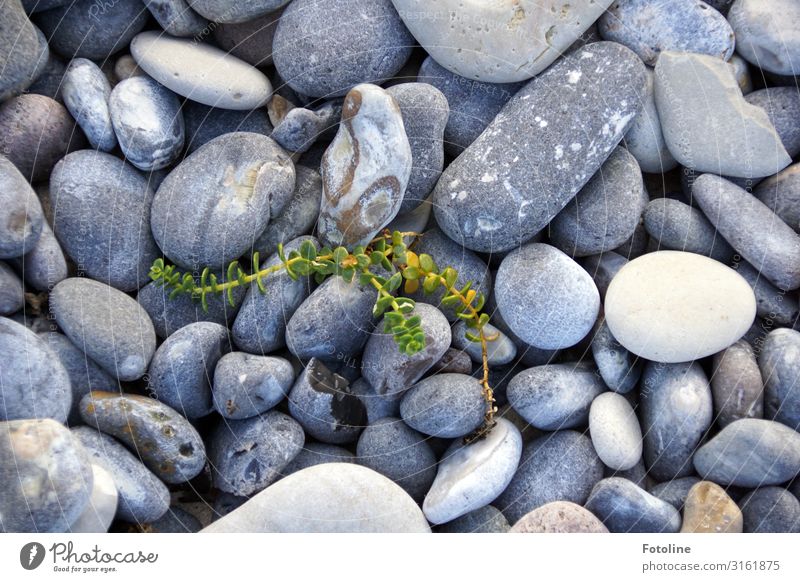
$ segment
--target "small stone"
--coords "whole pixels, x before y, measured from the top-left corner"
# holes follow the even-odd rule
[[[683,477],[657,484],[649,490],[650,494],[668,503],[674,507],[679,511],[683,509],[685,502],[692,487],[701,481],[698,477],[694,476]]]
[[[641,376],[643,363],[638,357],[632,354],[613,337],[603,317],[596,324],[591,346],[593,359],[604,382],[612,390],[620,394],[626,394],[636,387]]]
[[[677,167],[678,163],[672,156],[665,142],[655,102],[654,83],[654,72],[648,68],[646,72],[647,82],[645,93],[642,99],[643,107],[641,111],[635,118],[624,137],[624,143],[630,153],[634,156],[643,172],[654,173],[665,173]]]
[[[189,6],[191,0],[145,0],[145,5],[165,32],[173,36],[189,36],[201,35],[210,24],[207,20],[199,15]]]
[[[300,424],[307,433],[319,441],[331,444],[341,444],[355,441],[366,424],[366,411],[363,404],[358,397],[353,394],[346,379],[332,372],[319,360],[312,358],[298,378],[288,395],[290,413]]]
[[[50,308],[59,326],[75,345],[80,346],[86,354],[112,376],[124,381],[133,381],[143,376],[155,350],[155,333],[148,315],[132,298],[117,290],[102,283],[85,278],[68,278],[56,285],[50,295]]]
[[[59,57],[52,53],[49,53],[46,63],[37,79],[28,87],[28,92],[46,96],[60,102],[62,101],[62,91],[63,77],[66,70],[65,64]]]
[[[181,106],[185,125],[185,140],[187,147],[187,154],[191,154],[211,140],[224,134],[235,132],[242,132],[257,133],[268,137],[274,131],[266,113],[262,108],[249,111],[238,111],[211,107],[188,100]]]
[[[639,422],[633,409],[625,397],[611,392],[606,392],[596,397],[591,405],[589,416],[589,425],[592,442],[598,455],[606,466],[617,471],[625,471],[630,469],[638,463],[642,456],[642,434]]]
[[[70,62],[64,74],[62,84],[62,94],[65,105],[83,131],[92,147],[108,153],[117,146],[117,140],[111,120],[109,109],[109,100],[111,93],[111,86],[106,76],[97,65],[88,59],[78,58]]]
[[[602,299],[604,300],[609,285],[620,269],[629,262],[628,258],[613,251],[609,251],[601,254],[587,257],[581,259],[580,263],[583,267],[590,275],[595,283]]]
[[[790,0],[774,0],[768,3],[764,3],[757,0],[737,0],[730,9],[728,19],[736,35],[738,53],[755,66],[767,71],[781,75],[795,75],[800,69],[800,35],[793,24],[800,19],[800,6]]]
[[[523,446],[521,435],[514,425],[505,419],[499,418],[496,425],[485,439],[479,440],[467,445],[456,440],[445,453],[439,465],[438,471],[423,504],[423,510],[429,522],[436,524],[445,523],[478,509],[494,501],[506,488],[513,478],[518,466]]]
[[[795,289],[800,287],[800,236],[765,205],[745,190],[718,176],[706,174],[696,179],[692,188],[692,194],[707,217],[733,248],[764,276],[780,289]]]
[[[315,443],[306,443],[303,448],[285,468],[281,472],[284,477],[312,466],[328,463],[356,463],[356,456],[348,450],[340,446],[321,443]]]
[[[763,203],[786,223],[796,231],[800,233],[800,163],[788,167],[776,175],[767,178],[758,184],[752,194]]]
[[[389,396],[378,394],[364,378],[360,378],[351,384],[351,390],[361,401],[364,405],[367,415],[368,423],[372,424],[383,418],[400,416],[400,403],[401,397],[395,396]]]
[[[302,449],[305,439],[302,427],[288,415],[275,411],[271,411],[264,414],[243,420],[225,420],[219,424],[210,437],[209,446],[209,461],[212,468],[214,486],[218,489],[239,496],[249,496],[264,489],[280,478],[284,468]]]
[[[83,512],[86,507],[92,487],[93,473],[86,451],[64,426],[50,419],[0,421],[0,464],[4,477],[4,485],[0,493],[0,513],[3,517],[0,531],[11,533],[59,533],[69,531],[69,527]]]
[[[0,69],[3,73],[0,83],[0,102],[4,101],[28,88],[34,78],[40,58],[39,40],[36,27],[32,24],[19,0],[11,0],[0,5],[0,19],[3,23],[3,33],[0,37]]]
[[[273,46],[274,38],[283,10],[281,8],[259,17],[236,23],[220,23],[214,30],[214,38],[218,46],[236,57],[256,67],[263,68],[268,67],[273,64]]]
[[[612,334],[620,344],[633,353],[649,360],[667,363],[684,362],[702,358],[720,351],[731,345],[743,336],[755,318],[756,304],[752,290],[745,280],[731,269],[714,260],[692,253],[677,251],[659,251],[644,255],[628,263],[617,273],[607,291],[604,305],[606,321]]]
[[[70,533],[107,533],[117,511],[118,495],[117,490],[112,477],[106,470],[96,464],[92,464],[93,481],[87,504],[83,512],[69,527]]]
[[[39,291],[48,291],[60,282],[68,277],[68,268],[65,256],[59,243],[47,222],[43,220],[40,237],[33,248],[20,259],[16,260],[18,268],[24,275],[27,284]]]
[[[367,468],[347,463],[328,463],[304,469],[277,482],[240,507],[203,530],[209,533],[235,532],[364,533],[390,532],[395,533],[420,533],[431,532],[422,512],[413,500],[402,488],[378,473]]]
[[[0,262],[0,315],[10,315],[20,310],[24,307],[25,303],[24,291],[22,282],[13,270],[4,262]]]
[[[715,355],[713,360],[711,382],[714,406],[714,417],[721,428],[741,418],[763,418],[763,394],[764,386],[755,355],[749,343],[740,339],[736,343]]]
[[[800,501],[785,489],[778,487],[764,487],[749,493],[741,499],[740,504],[743,516],[745,533],[800,533]]]
[[[542,243],[531,243],[509,253],[502,261],[496,279],[496,301],[503,319],[515,334],[527,343],[542,349],[559,349],[573,346],[589,333],[596,321],[600,304],[599,293],[589,275],[576,263],[560,250]]]
[[[734,74],[742,92],[745,96],[753,91],[753,84],[747,61],[735,53],[728,62],[730,66],[734,69]]]
[[[651,495],[627,479],[611,477],[602,480],[595,486],[584,507],[597,516],[612,533],[677,533],[681,526],[681,516],[673,506]]]
[[[742,533],[743,527],[742,511],[720,486],[709,481],[702,481],[697,483],[690,489],[684,505],[681,533]]]
[[[447,373],[428,377],[411,387],[405,394],[401,402],[400,411],[403,420],[411,427],[426,434],[443,438],[455,438],[464,436],[478,428],[483,421],[486,406],[480,382],[471,376]]]
[[[471,374],[473,366],[471,358],[468,354],[461,350],[452,347],[447,349],[445,353],[435,365],[430,370],[432,374],[447,373]]]
[[[206,461],[205,446],[196,429],[181,415],[166,405],[152,398],[130,394],[92,391],[81,400],[80,411],[85,423],[120,440],[139,454],[142,461],[154,474],[166,483],[183,483],[195,477],[202,471]]]
[[[119,57],[116,61],[114,67],[114,75],[118,81],[121,81],[136,76],[147,75],[138,66],[132,56],[126,54]]]
[[[398,105],[390,94],[376,85],[364,84],[355,87],[346,96],[343,107],[341,125],[336,137],[323,156],[321,171],[323,183],[323,197],[318,228],[321,239],[325,244],[351,246],[368,243],[399,211],[411,172],[412,154]]]
[[[800,430],[800,376],[800,331],[790,329],[780,328],[769,332],[758,356],[758,363],[764,382],[764,417],[780,422],[795,430]]]
[[[484,507],[470,512],[450,522],[439,525],[436,529],[436,533],[507,533],[510,528],[508,522],[501,512],[490,504]]]
[[[517,521],[511,529],[509,533],[608,533],[606,526],[589,511],[574,503],[567,501],[556,501],[546,504],[530,512]]]
[[[671,153],[682,165],[700,172],[712,172],[735,177],[754,178],[775,174],[789,164],[791,160],[767,114],[762,108],[750,104],[744,99],[731,67],[721,59],[706,55],[666,51],[661,53],[655,68],[655,97],[664,137]],[[698,86],[702,86],[704,91],[697,91]]]
[[[489,366],[500,366],[511,363],[517,356],[517,348],[513,341],[501,331],[490,324],[486,324],[483,328],[486,337],[495,337],[495,339],[486,342],[487,348],[487,362]],[[460,350],[464,350],[475,363],[482,363],[482,348],[481,343],[472,341],[466,337],[467,332],[475,335],[474,331],[467,326],[465,322],[460,321],[453,327],[453,345]]]
[[[140,68],[158,82],[179,95],[209,106],[235,110],[253,110],[265,105],[272,93],[272,87],[267,77],[256,68],[210,44],[196,43],[188,39],[180,39],[158,34],[154,31],[148,31],[137,35],[130,44],[131,53]]]
[[[288,4],[289,0],[247,0],[243,2],[228,0],[187,0],[188,4],[196,11],[209,20],[222,23],[231,22],[235,23],[248,21],[273,12]]]
[[[771,420],[753,419],[740,419],[726,426],[714,437],[697,450],[694,456],[694,464],[697,471],[703,478],[725,486],[732,485],[750,488],[784,483],[800,472],[800,434],[780,423]]]
[[[796,157],[800,151],[800,124],[796,121],[800,115],[800,90],[795,87],[770,87],[749,93],[745,98],[748,103],[758,106],[764,109],[779,136],[784,147],[791,157]]]
[[[314,110],[301,107],[292,108],[276,126],[271,135],[273,139],[288,151],[296,153],[305,153],[320,138],[324,136],[325,132],[336,127],[341,118],[342,108],[341,102],[327,102]]]
[[[216,366],[213,377],[213,399],[214,407],[223,417],[237,420],[253,417],[269,410],[278,404],[289,392],[295,380],[295,373],[291,363],[283,358],[251,355],[241,352],[232,352],[221,357]]]
[[[211,388],[211,381],[216,366],[221,357],[230,350],[230,345],[227,328],[219,324],[207,322],[198,322],[187,325],[168,337],[159,347],[152,358],[148,371],[148,388],[152,396],[190,419],[203,417],[213,411]]]

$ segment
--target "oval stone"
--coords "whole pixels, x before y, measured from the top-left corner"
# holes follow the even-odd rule
[[[764,416],[782,423],[796,430],[800,430],[800,331],[784,328],[780,328],[768,333],[758,358],[758,362],[764,382]]]
[[[483,420],[486,405],[484,399],[480,382],[471,376],[449,373],[435,375],[424,379],[413,386],[406,392],[401,402],[400,411],[403,420],[411,427],[426,434],[443,438],[454,438],[464,436],[477,428]]]
[[[731,346],[713,356],[711,383],[714,405],[714,416],[719,426],[723,427],[741,418],[762,418],[764,411],[763,399],[764,383],[751,345],[746,340],[739,340]]]
[[[641,427],[633,409],[625,397],[611,392],[607,392],[596,397],[592,403],[589,414],[589,425],[591,438],[598,455],[605,465],[614,470],[623,471],[630,469],[636,465],[641,458],[643,445]]]
[[[608,530],[602,522],[588,510],[574,503],[567,501],[555,501],[544,505],[523,516],[511,529],[509,533],[608,533]]]
[[[685,501],[681,533],[742,533],[743,527],[743,519],[742,512],[721,486],[709,481],[701,481],[693,486],[690,490]]]
[[[213,377],[213,397],[214,407],[224,418],[239,419],[253,417],[274,407],[289,393],[295,379],[295,371],[290,362],[282,358],[252,355],[241,352],[233,352],[223,356],[218,360]]]
[[[3,209],[3,214],[0,220],[0,259],[20,257],[33,249],[40,238],[44,219],[41,205],[37,196],[27,181],[10,160],[0,154],[0,204]]]
[[[87,59],[79,58],[70,62],[65,71],[62,84],[62,95],[65,105],[86,135],[92,147],[107,152],[113,150],[117,144],[117,139],[112,125],[109,107],[109,100],[111,93],[111,87],[107,77],[95,63]]]
[[[781,75],[796,75],[800,67],[800,35],[795,24],[800,18],[800,5],[790,0],[773,0],[769,3],[758,0],[737,0],[730,9],[728,19],[736,35],[737,45],[737,52],[755,66],[767,71]]]
[[[584,506],[599,518],[612,533],[677,533],[681,526],[681,515],[673,506],[653,496],[627,479],[616,477],[611,477],[602,480],[595,486]]]

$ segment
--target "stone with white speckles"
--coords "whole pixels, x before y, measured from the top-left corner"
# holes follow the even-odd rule
[[[547,225],[592,177],[620,141],[641,108],[646,86],[645,66],[633,52],[617,43],[599,41],[569,54],[526,85],[510,100],[478,139],[444,171],[434,191],[434,214],[443,231],[472,250],[498,252],[507,250],[530,239]]]
[[[144,3],[164,31],[173,36],[186,37],[204,34],[205,27],[210,27],[210,23],[190,8],[188,0],[145,0]]]
[[[61,93],[65,105],[84,132],[93,148],[108,152],[114,149],[118,143],[112,124],[109,108],[109,100],[111,93],[111,86],[106,76],[95,63],[87,59],[76,58],[67,67],[63,77]]]

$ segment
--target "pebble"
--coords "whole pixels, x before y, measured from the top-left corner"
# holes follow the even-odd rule
[[[767,279],[780,289],[795,289],[800,287],[800,236],[768,208],[745,190],[718,176],[707,174],[696,179],[692,188],[692,194],[702,210],[719,232],[731,245],[740,254]]]
[[[208,322],[196,322],[183,327],[168,337],[159,347],[152,358],[148,371],[148,389],[153,397],[176,410],[191,420],[208,415],[213,409],[211,383],[215,368],[221,357],[230,350],[230,346],[227,328],[219,324]]]
[[[494,504],[501,510],[511,523],[516,523],[525,515],[539,507],[554,501],[568,501],[581,505],[586,501],[593,487],[603,477],[603,465],[596,453],[589,437],[576,431],[566,430],[545,434],[524,447],[518,470],[509,485]]]
[[[98,465],[92,463],[93,482],[88,501],[83,513],[69,526],[70,533],[107,533],[117,511],[118,494],[111,475]]]
[[[410,212],[419,206],[430,194],[439,178],[444,166],[444,136],[450,113],[448,101],[444,94],[431,84],[416,82],[394,85],[386,90],[395,100],[400,108],[404,127],[411,148],[413,165],[399,213]]]
[[[567,501],[555,501],[546,504],[530,512],[517,521],[511,529],[509,533],[608,533],[606,526],[595,516],[591,512],[577,504]]]
[[[236,57],[256,67],[263,68],[273,65],[273,41],[283,9],[278,9],[262,16],[237,23],[220,23],[214,30],[214,38],[218,46]]]
[[[733,344],[745,334],[755,318],[756,304],[752,290],[745,280],[731,269],[716,261],[697,254],[678,251],[658,251],[644,255],[626,264],[615,276],[607,291],[604,305],[606,321],[611,332],[618,342],[631,352],[649,360],[666,363],[684,362],[702,358],[718,352]]]
[[[312,466],[328,463],[356,463],[356,457],[352,452],[340,446],[328,444],[311,442],[305,444],[301,451],[294,458],[281,472],[284,477]]]
[[[288,111],[281,121],[276,124],[271,136],[276,142],[289,152],[298,153],[303,153],[309,150],[317,140],[324,137],[326,131],[335,129],[341,118],[342,106],[340,102],[328,102],[315,109],[309,109],[302,107],[295,107]]]
[[[467,445],[456,441],[449,447],[439,465],[438,471],[423,504],[423,510],[429,522],[436,524],[446,523],[489,504],[501,494],[512,480],[519,464],[523,445],[521,434],[512,423],[502,418],[497,418],[497,424],[486,438]]]
[[[50,184],[50,199],[53,209],[53,231],[65,250],[80,272],[122,291],[134,291],[150,281],[148,274],[151,265],[160,254],[150,230],[151,206],[154,194],[146,178],[132,166],[110,154],[92,150],[81,150],[65,156],[53,169]]]
[[[185,127],[186,154],[190,154],[213,139],[227,133],[238,132],[258,133],[269,137],[273,129],[266,112],[262,109],[258,109],[247,111],[238,111],[211,107],[192,101],[186,100],[183,105],[182,110]]]
[[[550,242],[571,257],[595,255],[617,248],[632,237],[649,200],[642,178],[642,173],[634,156],[625,148],[617,147],[590,180],[552,221],[549,226]]]
[[[89,459],[84,449],[64,426],[51,419],[26,419],[0,423],[0,465],[7,476],[0,497],[0,513],[3,517],[1,530],[8,533],[57,533],[69,531],[69,527],[83,512],[86,507],[92,487],[93,474]],[[12,479],[10,471],[17,477]]]
[[[614,251],[610,251],[601,254],[582,258],[580,262],[584,269],[589,273],[596,285],[602,299],[604,300],[609,285],[620,269],[629,262],[628,258]]]
[[[619,42],[634,51],[649,66],[655,65],[661,51],[689,52],[708,55],[727,61],[732,56],[734,49],[734,33],[724,16],[704,2],[696,0],[618,0],[598,20],[598,29],[604,39]]]
[[[266,228],[273,204],[282,206],[294,190],[294,167],[288,155],[270,138],[253,133],[239,132],[222,135],[210,141],[186,158],[166,177],[157,190],[152,204],[151,225],[154,237],[164,254],[181,267],[192,270],[205,268],[220,269],[249,250],[255,240]]]
[[[85,134],[92,148],[107,152],[113,150],[117,144],[117,139],[111,120],[111,115],[109,109],[109,100],[111,93],[111,86],[106,76],[96,64],[90,60],[82,58],[77,58],[70,62],[65,71],[63,78],[61,92],[65,105]]]
[[[499,510],[489,504],[482,508],[472,511],[450,522],[439,525],[436,529],[436,533],[507,533],[510,528],[509,523]]]
[[[454,0],[442,0],[435,11],[424,12],[427,6],[423,0],[392,0],[395,6],[414,37],[438,63],[455,73],[471,79],[496,83],[505,83],[526,80],[543,71],[560,56],[601,16],[613,0],[599,0],[589,3],[572,4],[559,0],[507,2],[488,4],[458,2]]]
[[[780,422],[795,430],[800,432],[800,361],[800,331],[790,329],[780,328],[769,332],[758,356],[758,363],[764,382],[764,417]]]
[[[521,87],[523,83],[486,83],[456,75],[439,64],[429,55],[423,62],[418,73],[418,82],[432,85],[443,93],[448,101],[450,114],[447,120],[444,132],[444,149],[450,156],[456,157],[479,136],[504,106]]]
[[[644,435],[644,457],[650,476],[660,481],[664,481],[693,474],[692,456],[714,419],[712,395],[708,380],[700,364],[693,362],[670,364],[648,362],[643,374],[640,392],[641,422]]]
[[[336,137],[324,154],[321,167],[323,186],[323,196],[318,227],[320,238],[324,244],[351,246],[368,243],[399,211],[412,169],[412,151],[404,129],[402,116],[398,104],[388,92],[375,85],[362,84],[352,88],[345,98],[342,113],[342,122]]]
[[[223,417],[237,420],[253,417],[269,410],[281,402],[289,392],[295,380],[295,372],[290,362],[280,357],[258,356],[240,352],[232,352],[222,356],[217,363],[213,375],[213,406]]]
[[[765,177],[776,173],[792,162],[764,108],[749,104],[743,97],[732,68],[719,58],[704,55],[666,51],[661,53],[655,68],[655,98],[663,133],[671,154],[682,165],[700,172],[711,172],[731,176],[749,178]],[[703,86],[703,91],[697,91],[697,86]]]
[[[386,417],[369,424],[360,435],[356,448],[357,456],[356,462],[389,478],[400,486],[417,502],[421,502],[430,488],[437,474],[437,465],[436,456],[427,441],[427,437],[409,427],[398,418]]]
[[[366,82],[379,83],[394,76],[409,58],[415,41],[400,19],[390,0],[336,0],[321,2],[317,0],[295,0],[283,12],[273,40],[273,58],[277,72],[295,92],[312,97],[332,97],[344,95],[354,86]]]
[[[210,24],[207,20],[199,15],[189,5],[192,0],[144,0],[145,4],[162,29],[169,35],[181,37],[189,37],[202,34]]]
[[[800,501],[787,490],[779,487],[763,487],[747,494],[740,500],[744,522],[744,533],[800,533]]]
[[[227,23],[245,22],[273,12],[288,4],[290,0],[247,0],[243,1],[219,0],[187,0],[193,9],[206,18],[214,22]]]
[[[709,481],[702,481],[695,484],[689,491],[684,506],[681,533],[742,533],[743,527],[743,519],[742,512],[737,505],[719,485]]]
[[[517,356],[517,348],[513,341],[501,331],[490,324],[486,324],[483,328],[486,336],[497,338],[487,342],[487,362],[489,366],[500,366],[511,363]],[[482,360],[482,348],[480,343],[467,339],[466,332],[475,335],[474,330],[468,327],[465,322],[460,321],[453,327],[453,346],[467,353],[473,362],[480,364]]]
[[[668,503],[674,507],[679,511],[683,509],[685,502],[692,487],[701,481],[697,476],[690,476],[688,477],[682,477],[658,484],[651,488],[649,492],[654,496]]]
[[[637,385],[641,376],[643,363],[640,359],[625,348],[613,337],[604,318],[598,320],[592,340],[591,347],[594,362],[603,381],[611,390],[620,394],[626,394],[632,391]]]
[[[445,353],[435,365],[430,370],[432,374],[441,373],[450,373],[471,374],[473,366],[471,357],[463,351],[452,347],[447,349]]]
[[[4,25],[4,34],[0,36],[0,69],[3,73],[0,83],[0,102],[4,101],[28,88],[34,78],[40,58],[39,40],[36,27],[32,24],[18,0],[11,0],[0,5],[0,18]]]
[[[782,220],[800,234],[800,164],[795,164],[788,167],[774,176],[769,177],[759,183],[753,191],[753,195],[770,209]]]
[[[57,8],[44,12],[37,17],[37,23],[47,38],[51,49],[66,58],[79,57],[102,61],[127,47],[133,37],[139,33],[147,22],[149,14],[140,0],[115,0],[112,8],[95,0],[75,0]]]
[[[126,54],[117,58],[114,65],[114,76],[118,82],[135,76],[147,75],[138,66],[132,56]]]
[[[296,381],[288,396],[290,413],[309,435],[322,442],[332,444],[342,444],[356,441],[366,424],[366,410],[360,399],[352,393],[348,380],[332,372],[319,360],[312,358]]]
[[[72,429],[72,433],[85,449],[92,463],[102,468],[111,476],[118,494],[116,515],[119,519],[133,523],[144,523],[156,520],[169,509],[170,494],[166,486],[117,440],[90,427],[80,426]]]
[[[795,75],[800,69],[800,34],[794,25],[800,18],[800,5],[790,0],[774,0],[768,3],[764,3],[757,0],[737,0],[730,9],[728,19],[736,35],[737,45],[737,52],[755,66],[767,71],[781,75]]]
[[[589,411],[593,400],[606,389],[601,379],[592,368],[573,363],[548,364],[527,369],[514,376],[508,384],[507,395],[509,403],[518,413],[535,427],[544,430],[556,430],[585,427],[589,418]]]
[[[64,62],[55,54],[49,53],[47,61],[40,74],[32,84],[28,88],[28,93],[34,93],[46,96],[60,102],[62,101],[62,90],[63,78],[66,68]]]
[[[146,76],[136,76],[122,81],[114,87],[109,100],[109,107],[113,127],[126,160],[143,171],[159,170],[170,166],[178,157],[183,150],[185,133],[180,103],[173,93]]]
[[[24,274],[25,282],[38,291],[48,291],[68,276],[68,268],[65,256],[60,245],[47,221],[43,221],[40,236],[33,249],[15,261],[20,271]]]
[[[275,411],[271,411],[264,414],[243,420],[222,420],[209,438],[209,462],[212,468],[214,486],[222,491],[240,496],[249,496],[264,489],[279,479],[285,467],[303,448],[305,438],[303,430],[297,422],[285,414]]]
[[[495,288],[497,304],[503,319],[513,332],[525,342],[542,349],[562,349],[576,344],[589,333],[596,321],[600,305],[599,293],[590,276],[576,263],[560,250],[543,243],[531,243],[509,253],[502,262],[496,278]]]
[[[425,344],[423,349],[411,356],[400,351],[392,334],[384,331],[385,320],[379,322],[374,333],[369,336],[362,355],[361,372],[363,377],[378,395],[389,397],[397,397],[417,382],[444,354],[451,343],[451,329],[446,317],[436,307],[423,303],[418,303],[410,315],[420,317],[422,330],[425,336]]]
[[[643,451],[642,433],[638,418],[627,399],[621,395],[610,392],[606,392],[597,396],[592,402],[589,414],[589,426],[592,442],[599,457],[607,467],[617,471],[626,471],[634,467],[641,460]]]
[[[471,376],[448,373],[430,376],[412,386],[405,394],[400,405],[400,413],[403,420],[412,428],[428,435],[444,438],[455,438],[465,436],[479,427],[483,421],[486,405],[483,397],[481,383]]]
[[[0,315],[10,315],[22,309],[25,305],[24,291],[22,282],[14,271],[4,262],[0,262]]]
[[[351,390],[361,401],[365,407],[367,415],[368,423],[372,424],[381,419],[388,417],[400,417],[400,398],[396,396],[387,396],[378,394],[364,378],[359,378],[351,384]],[[471,363],[468,371],[471,371]]]
[[[446,168],[434,191],[434,213],[442,231],[472,250],[502,252],[530,239],[547,225],[593,176],[623,137],[642,105],[639,97],[646,89],[645,67],[632,51],[616,43],[598,42],[572,53],[523,87],[465,152]],[[563,116],[562,109],[572,113]],[[594,136],[590,144],[587,136]]]
[[[681,527],[681,515],[673,506],[653,496],[630,481],[619,477],[611,477],[602,480],[595,486],[584,506],[600,519],[611,533],[677,533]]]
[[[624,138],[624,143],[629,152],[634,156],[643,172],[656,173],[668,172],[678,166],[677,162],[669,151],[664,138],[655,102],[654,83],[654,73],[649,67],[646,71],[647,82],[645,92],[642,98],[643,104],[642,110],[634,119]]]
[[[197,430],[179,413],[155,399],[132,394],[92,391],[81,400],[80,411],[85,423],[120,440],[130,448],[136,451],[145,465],[164,482],[170,484],[186,482],[198,475],[204,469],[206,458],[205,446]]]
[[[430,528],[422,512],[410,496],[399,486],[375,471],[358,465],[346,463],[328,463],[307,468],[277,482],[240,507],[203,530],[208,533],[236,532],[359,533],[423,533],[430,532]]]
[[[130,51],[138,66],[154,79],[178,95],[212,107],[236,110],[249,110],[256,109],[266,104],[272,93],[272,87],[267,77],[256,68],[210,44],[196,43],[189,39],[182,39],[161,35],[154,31],[146,31],[137,35],[130,44]]]
[[[697,450],[694,456],[694,464],[697,471],[703,478],[725,486],[732,485],[750,488],[784,483],[800,472],[800,434],[784,425],[776,421],[757,419],[740,419],[726,426],[714,437]]]
[[[800,124],[796,121],[800,115],[800,90],[795,87],[771,87],[748,93],[744,99],[749,103],[763,108],[766,112],[788,154],[792,157],[796,157],[800,151]]]
[[[69,374],[45,341],[23,325],[4,317],[0,317],[0,360],[4,363],[0,370],[0,386],[2,386],[2,407],[0,407],[0,422],[20,419],[51,418],[63,423],[67,419],[72,402],[72,393]]]
[[[714,405],[714,418],[721,428],[741,418],[762,418],[764,414],[763,397],[764,385],[753,349],[747,341],[740,340],[728,348],[714,355],[711,380]]]

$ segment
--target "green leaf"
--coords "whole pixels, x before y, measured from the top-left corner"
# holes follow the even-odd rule
[[[373,251],[370,256],[370,260],[373,265],[381,264],[385,260],[385,256],[383,252],[379,251]]]
[[[391,293],[395,292],[401,286],[403,278],[402,274],[399,272],[397,272],[382,286],[385,290]]]
[[[207,292],[203,291],[200,298],[201,300],[201,306],[204,312],[205,313],[209,312],[208,311]]]
[[[319,272],[315,273],[314,278],[317,284],[322,284],[326,278],[324,274],[323,274]]]
[[[336,264],[341,264],[343,260],[349,256],[349,253],[345,247],[340,246],[336,248],[333,252],[333,259]]]
[[[436,272],[436,267],[435,263],[430,255],[424,253],[419,255],[420,266],[424,272]]]
[[[230,263],[227,269],[226,276],[226,281],[229,282],[235,279],[236,268],[238,267],[238,261],[235,260]]]
[[[453,306],[461,304],[460,298],[455,295],[449,294],[444,297],[441,301],[443,305],[448,306]]]
[[[371,259],[368,255],[361,253],[355,255],[357,263],[358,269],[364,269],[368,267],[371,263]]]
[[[302,276],[308,276],[311,272],[311,267],[310,263],[304,260],[301,260],[293,265],[292,268],[295,273]]]
[[[282,243],[278,243],[277,250],[279,258],[282,263],[284,263],[287,261],[286,257],[284,253],[284,247]]]
[[[368,272],[362,272],[359,276],[359,283],[363,286],[367,286],[371,285],[371,282],[373,278],[372,274]]]
[[[387,258],[385,256],[381,263],[382,267],[387,271],[391,271],[392,269],[392,265],[391,261]]]
[[[459,318],[466,321],[473,319],[473,317],[471,313],[457,312],[456,315]]]
[[[235,307],[235,299],[233,293],[233,288],[234,287],[230,286],[227,289],[227,294],[228,302],[231,307]]]
[[[480,315],[478,324],[480,328],[482,328],[487,324],[488,324],[490,318],[488,314],[484,313]]]
[[[401,246],[399,245],[405,246],[404,243],[402,234],[398,231],[394,231],[392,234],[392,242],[393,246]]]
[[[406,267],[402,272],[403,278],[410,280],[417,280],[420,276],[420,272],[418,268],[414,267]]]
[[[468,341],[476,343],[481,343],[481,341],[480,336],[477,336],[469,332],[465,332],[465,337]]]
[[[425,278],[425,280],[423,284],[423,288],[424,292],[429,294],[434,292],[439,286],[440,282],[439,278],[435,275],[430,275]]]
[[[475,310],[479,312],[483,307],[484,306],[486,297],[482,292],[477,295],[477,299],[473,307]]]
[[[451,267],[447,267],[442,274],[445,280],[448,289],[451,289],[455,285],[458,275],[456,271]]]
[[[345,282],[350,283],[353,281],[356,272],[354,268],[353,267],[349,267],[349,268],[343,270],[341,274],[341,276],[344,280]]]
[[[317,255],[317,250],[314,244],[309,240],[304,240],[301,244],[299,248],[299,252],[301,257],[307,260],[312,261],[316,259]]]

